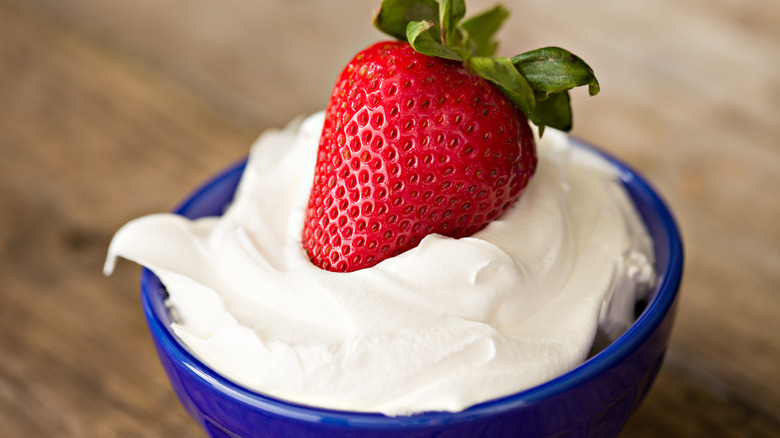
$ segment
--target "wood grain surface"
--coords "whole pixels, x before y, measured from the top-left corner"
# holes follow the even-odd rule
[[[246,153],[252,140],[265,128],[282,126],[293,117],[323,108],[339,70],[355,51],[382,37],[368,22],[376,1],[138,0],[126,3],[97,0],[0,0],[0,437],[160,437],[204,435],[182,409],[168,385],[145,328],[138,295],[138,267],[123,262],[113,277],[103,278],[101,268],[109,240],[119,225],[139,215],[168,210],[194,186]],[[780,437],[780,50],[780,2],[756,0],[675,0],[595,1],[505,1],[514,13],[501,35],[503,54],[510,55],[545,45],[562,45],[588,60],[599,76],[603,92],[594,98],[575,92],[575,135],[599,145],[633,165],[659,188],[673,208],[685,236],[686,266],[677,323],[667,359],[656,384],[623,433],[624,437]],[[492,2],[469,1],[472,12]]]

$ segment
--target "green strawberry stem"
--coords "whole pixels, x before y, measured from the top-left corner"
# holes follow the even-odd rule
[[[380,10],[375,14],[374,25],[382,31],[398,39],[407,41],[418,53],[461,62],[474,73],[494,84],[538,127],[541,135],[546,125],[566,132],[572,128],[572,114],[568,90],[580,86],[588,86],[590,95],[595,95],[601,90],[593,71],[583,60],[566,50],[558,47],[545,47],[512,57],[493,57],[498,45],[492,38],[508,16],[508,11],[503,6],[499,5],[463,21],[466,11],[465,0],[383,0]]]

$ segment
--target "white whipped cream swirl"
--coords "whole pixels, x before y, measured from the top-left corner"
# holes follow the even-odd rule
[[[169,213],[137,218],[119,230],[111,243],[105,269],[110,274],[118,255],[150,268],[166,286],[176,320],[172,329],[196,356],[228,378],[253,390],[286,400],[327,408],[401,415],[425,411],[458,411],[477,403],[532,387],[571,370],[586,359],[598,331],[615,338],[632,323],[635,302],[652,280],[652,244],[612,165],[589,151],[571,147],[568,136],[549,128],[538,142],[539,169],[519,201],[499,219],[470,238],[454,239],[437,235],[427,236],[417,248],[367,269],[349,273],[331,273],[311,265],[301,246],[300,237],[324,115],[320,112],[281,131],[267,131],[257,140],[233,203],[223,216],[191,221]]]

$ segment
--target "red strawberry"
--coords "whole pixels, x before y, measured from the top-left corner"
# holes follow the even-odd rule
[[[406,42],[381,42],[359,53],[343,71],[332,94],[320,143],[314,181],[303,231],[303,242],[313,262],[326,270],[349,271],[368,267],[416,246],[424,236],[434,233],[455,237],[468,236],[481,229],[507,209],[520,194],[535,170],[536,159],[533,135],[523,115],[494,85],[466,70],[462,63],[419,54]]]
[[[528,52],[519,61],[472,56],[463,49],[467,42],[481,54],[489,39],[465,40],[456,26],[463,14],[446,15],[454,6],[442,0],[445,21],[438,40],[428,31],[437,28],[436,19],[407,23],[392,18],[408,15],[406,10],[391,16],[384,8],[376,20],[390,22],[388,33],[397,34],[403,26],[409,42],[380,42],[357,54],[342,72],[331,95],[319,147],[314,180],[306,214],[302,236],[303,246],[314,264],[324,269],[343,272],[367,268],[416,246],[427,234],[436,233],[458,238],[473,235],[513,205],[535,172],[536,160],[533,134],[521,109],[539,126],[569,124],[567,86],[561,90],[536,77],[541,66],[549,69],[549,53]],[[503,20],[504,9],[493,9],[493,19]],[[566,63],[582,63],[563,50]],[[475,24],[463,23],[474,35]],[[447,35],[458,44],[441,42]],[[418,0],[429,6],[433,0]],[[516,85],[518,76],[525,84]]]

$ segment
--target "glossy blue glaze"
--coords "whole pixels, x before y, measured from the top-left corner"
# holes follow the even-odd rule
[[[158,279],[148,270],[143,269],[141,281],[142,304],[157,351],[176,393],[187,410],[212,437],[397,437],[577,437],[615,438],[647,393],[662,363],[674,321],[677,294],[682,275],[683,253],[680,235],[674,219],[664,202],[642,177],[622,163],[595,149],[617,166],[622,180],[646,223],[654,242],[657,266],[657,285],[647,306],[632,327],[615,342],[577,368],[549,382],[522,392],[478,405],[457,413],[426,413],[404,417],[387,417],[382,415],[333,411],[288,403],[245,389],[223,378],[194,357],[177,339],[169,328],[171,317],[164,304],[165,292]],[[190,218],[221,214],[231,198],[246,163],[241,161],[195,191],[176,211]],[[578,140],[578,147],[592,148]]]

